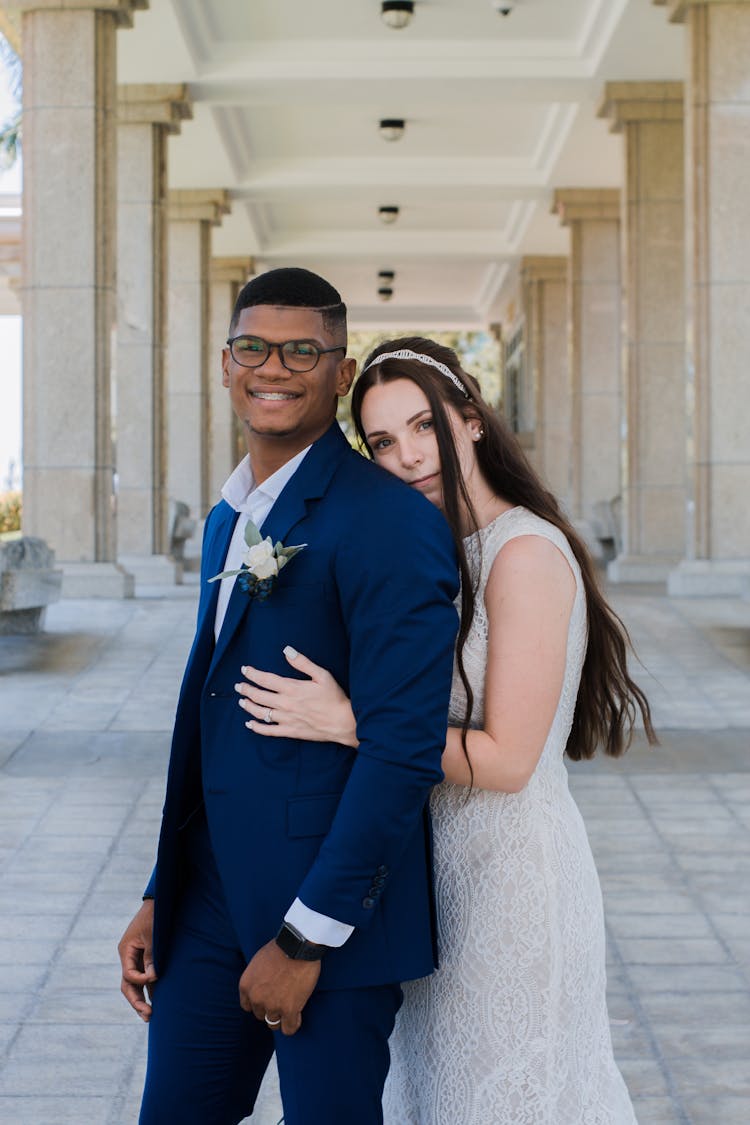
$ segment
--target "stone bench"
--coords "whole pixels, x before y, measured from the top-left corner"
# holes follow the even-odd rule
[[[41,630],[47,605],[60,599],[63,573],[54,567],[55,554],[42,539],[24,536],[0,542],[0,635],[36,633]]]

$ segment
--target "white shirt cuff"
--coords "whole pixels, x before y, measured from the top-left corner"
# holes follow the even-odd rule
[[[353,933],[354,927],[319,913],[307,907],[297,898],[286,913],[284,920],[294,926],[303,936],[308,941],[333,947],[341,947]]]

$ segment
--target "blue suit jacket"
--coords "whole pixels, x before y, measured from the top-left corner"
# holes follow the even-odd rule
[[[453,602],[458,584],[453,543],[442,515],[421,496],[353,451],[335,424],[315,444],[272,508],[261,531],[286,545],[309,544],[285,567],[267,601],[253,601],[235,585],[217,644],[213,632],[219,583],[206,582],[222,568],[238,514],[222,500],[211,512],[205,526],[197,629],[177,707],[157,863],[148,891],[155,895],[154,955],[158,971],[166,964],[183,869],[181,831],[193,808],[204,798],[213,850],[234,925],[247,960],[273,936],[297,895],[310,908],[356,926],[350,940],[325,958],[319,987],[354,987],[407,979],[431,972],[434,965],[429,829],[424,808],[430,787],[442,778],[440,763],[445,736],[457,617]],[[267,738],[248,732],[234,687],[244,663],[289,676],[282,650],[288,643],[330,671],[352,698],[361,746],[356,754],[336,744]]]

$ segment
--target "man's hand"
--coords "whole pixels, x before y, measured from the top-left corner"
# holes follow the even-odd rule
[[[293,1035],[301,1025],[303,1008],[317,984],[321,969],[321,961],[299,961],[288,958],[273,939],[258,951],[247,966],[240,979],[239,987],[241,1007],[247,1011],[252,1011],[258,1020],[282,1020],[279,1029],[286,1035]]]
[[[150,1000],[150,989],[157,979],[152,960],[152,944],[154,909],[153,900],[146,899],[128,926],[120,941],[118,948],[122,969],[121,991],[138,1015],[147,1023],[150,1018],[152,1010]]]

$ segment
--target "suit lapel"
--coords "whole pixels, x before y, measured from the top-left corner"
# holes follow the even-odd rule
[[[204,558],[202,562],[202,573],[210,577],[221,572],[238,517],[238,513],[222,500],[214,518],[210,536],[204,544]],[[197,626],[195,651],[208,652],[211,665],[215,656],[214,641],[214,629],[220,585],[220,581],[205,585],[202,591]]]
[[[307,515],[307,503],[323,496],[340,461],[351,447],[335,422],[312,447],[291,479],[284,488],[260,528],[261,534],[272,539],[273,544],[280,540],[287,546],[295,545],[298,540],[288,537],[295,526]],[[211,671],[221,658],[253,600],[235,582],[211,663]],[[233,520],[226,536],[222,536],[223,550],[217,569],[222,568],[236,520]],[[206,612],[213,624],[219,589],[210,601],[214,613]]]

